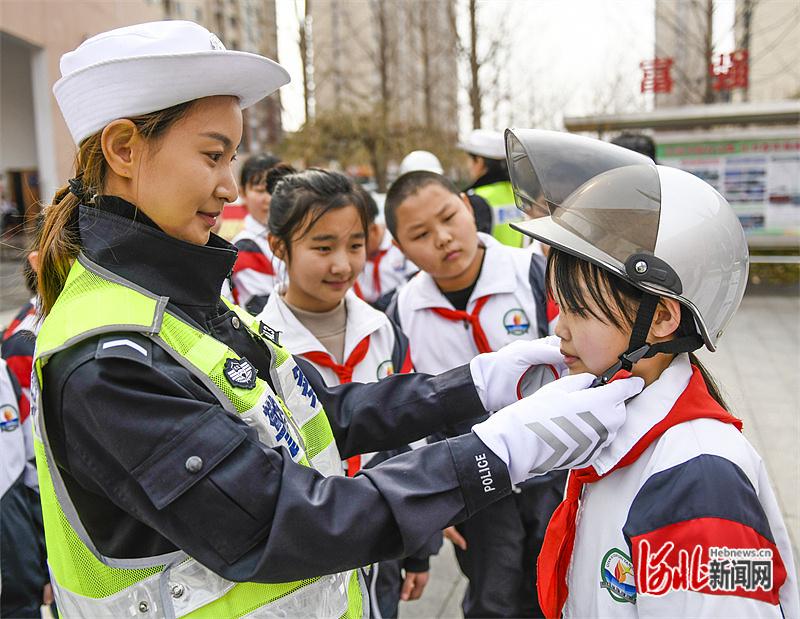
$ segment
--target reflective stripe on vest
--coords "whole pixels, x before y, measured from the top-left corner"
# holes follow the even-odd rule
[[[474,188],[474,192],[485,200],[491,206],[493,222],[492,236],[505,245],[516,247],[523,247],[523,235],[510,227],[507,223],[523,221],[524,217],[521,211],[517,208],[511,183],[506,180]]]
[[[277,616],[360,617],[366,612],[364,582],[359,570],[282,584],[238,583],[225,580],[179,550],[164,556],[127,560],[105,557],[98,551],[84,529],[54,461],[46,434],[40,389],[43,367],[52,355],[98,333],[137,332],[149,337],[205,384],[227,411],[240,417],[257,432],[260,441],[270,447],[283,446],[295,461],[329,475],[341,475],[341,461],[328,420],[319,400],[289,353],[252,329],[257,321],[238,307],[231,307],[271,354],[270,374],[276,391],[257,376],[252,390],[233,386],[224,376],[225,364],[241,360],[229,347],[166,311],[167,298],[155,296],[103,269],[81,255],[72,267],[61,295],[43,324],[37,342],[33,387],[35,445],[50,571],[60,612],[66,617],[273,617]]]

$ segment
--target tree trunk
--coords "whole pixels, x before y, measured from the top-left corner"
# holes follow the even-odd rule
[[[376,0],[377,4],[378,48],[378,66],[380,85],[379,118],[379,133],[374,154],[374,170],[378,191],[382,193],[386,191],[387,165],[385,150],[385,144],[388,139],[389,123],[389,111],[391,103],[391,93],[389,69],[389,65],[393,58],[389,30],[389,26],[385,0]]]
[[[299,47],[301,58],[303,77],[303,93],[305,121],[308,122],[313,116],[311,101],[313,95],[311,83],[311,70],[313,66],[313,62],[311,56],[312,51],[311,38],[311,6],[312,0],[305,0],[304,16],[299,26]]]
[[[704,93],[703,102],[706,104],[713,103],[716,97],[713,88],[713,73],[712,68],[714,51],[713,46],[713,24],[714,0],[706,0],[705,11],[705,32],[704,43],[706,67],[704,87]]]
[[[480,64],[478,58],[477,42],[478,38],[477,29],[477,0],[469,0],[470,45],[469,53],[470,75],[470,87],[469,96],[472,113],[472,121],[473,129],[481,128],[482,106],[482,95],[479,82],[479,74]]]
[[[420,17],[420,39],[421,55],[423,78],[423,85],[424,123],[426,128],[432,129],[434,124],[433,77],[431,63],[432,59],[430,35],[430,5],[424,1],[420,7],[422,14]]]
[[[751,63],[750,54],[750,40],[752,23],[753,5],[753,0],[744,0],[742,16],[743,24],[742,38],[738,47],[746,52],[748,56],[748,63]],[[742,91],[742,101],[749,101],[749,79],[748,84]]]

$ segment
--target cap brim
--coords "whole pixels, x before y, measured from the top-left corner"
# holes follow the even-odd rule
[[[249,107],[291,81],[288,72],[279,64],[265,57],[246,52],[221,50],[172,55],[148,56],[115,60],[90,66],[61,78],[54,86],[53,91],[76,144],[97,131],[113,120],[152,112],[197,99],[217,95],[237,96],[241,108]]]
[[[624,265],[598,249],[577,235],[565,229],[559,224],[554,221],[548,216],[525,221],[509,223],[511,227],[524,234],[575,256],[589,260],[616,273],[624,274]]]
[[[503,160],[506,158],[505,152],[489,152],[488,150],[469,144],[459,142],[456,147],[472,155],[483,157],[488,159]]]

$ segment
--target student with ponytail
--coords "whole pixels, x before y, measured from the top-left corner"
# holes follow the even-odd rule
[[[412,369],[407,339],[387,316],[357,296],[352,288],[364,266],[370,216],[367,194],[344,175],[333,171],[310,169],[299,173],[286,166],[270,170],[267,182],[273,194],[269,220],[271,251],[287,264],[288,282],[277,287],[258,318],[280,332],[282,344],[311,363],[329,386],[353,382],[374,383],[397,373],[409,373]],[[428,580],[429,557],[441,547],[441,535],[435,535],[411,557],[377,563],[370,570],[369,580],[372,616],[388,618],[397,616],[399,600],[419,600]],[[346,462],[346,475],[353,476],[362,468],[373,466],[410,448],[351,456]]]
[[[32,393],[36,452],[49,566],[60,615],[67,617],[228,617],[285,616],[358,617],[368,608],[361,566],[412,553],[437,531],[511,492],[511,485],[547,460],[553,450],[525,429],[528,423],[552,424],[552,416],[585,410],[580,390],[573,389],[555,408],[541,405],[536,394],[516,402],[515,384],[531,365],[548,362],[558,351],[540,341],[510,352],[500,351],[439,376],[406,373],[375,383],[327,387],[314,367],[282,346],[279,333],[219,296],[237,256],[233,246],[210,232],[224,205],[238,198],[232,165],[242,133],[242,110],[288,82],[288,74],[276,63],[255,54],[226,50],[218,38],[192,21],[163,21],[131,26],[93,36],[63,58],[54,93],[78,150],[75,175],[46,210],[39,253],[38,281],[44,319],[37,338]],[[493,416],[495,453],[473,432],[396,457],[350,479],[342,475],[341,458],[400,446],[451,424],[505,407]],[[640,389],[638,378],[594,391],[603,401],[592,408],[605,430],[585,429],[587,446],[603,446],[625,420],[624,400]],[[573,454],[543,467],[570,466]]]

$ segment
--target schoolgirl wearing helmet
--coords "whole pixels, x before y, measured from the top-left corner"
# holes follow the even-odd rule
[[[535,219],[513,226],[552,247],[547,270],[549,287],[561,310],[556,332],[571,373],[591,371],[601,384],[630,373],[643,378],[647,387],[627,404],[628,419],[609,448],[589,467],[570,471],[566,497],[551,520],[538,562],[540,604],[548,617],[618,616],[798,617],[797,581],[789,538],[763,463],[742,433],[742,423],[728,412],[715,384],[692,353],[705,345],[712,353],[741,300],[747,280],[748,252],[743,230],[727,201],[707,183],[682,170],[656,165],[646,156],[589,138],[555,132],[515,129],[506,131],[507,158],[518,206]]]
[[[377,383],[327,388],[314,368],[282,347],[278,332],[220,298],[220,289],[236,258],[234,247],[210,232],[225,203],[238,197],[232,166],[242,131],[242,110],[289,81],[284,69],[259,55],[225,50],[218,38],[191,21],[166,21],[126,27],[94,36],[63,57],[54,93],[77,147],[76,174],[47,207],[39,248],[38,281],[44,320],[37,338],[33,386],[35,438],[49,565],[60,613],[67,617],[233,617],[280,616],[359,617],[367,611],[360,566],[414,552],[435,532],[511,492],[511,483],[550,468],[567,466],[607,443],[624,419],[624,400],[642,387],[637,378],[593,391],[590,409],[580,388],[549,385],[568,391],[555,407],[532,396],[516,402],[516,384],[529,366],[561,359],[557,350],[543,342],[486,355],[441,376],[399,375]],[[394,447],[510,404],[490,418],[493,452],[473,432],[393,459],[351,479],[341,476],[341,458]],[[566,414],[577,421],[583,436],[560,458],[525,423],[551,425]],[[577,413],[589,410],[599,425],[579,424]]]

